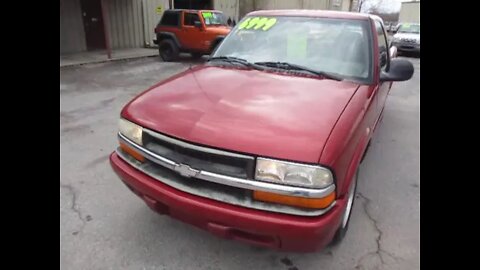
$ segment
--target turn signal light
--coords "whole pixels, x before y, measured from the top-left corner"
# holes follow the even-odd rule
[[[120,146],[122,150],[137,160],[143,163],[144,161],[145,163],[145,157],[143,156],[131,147],[126,144],[122,142],[120,142]]]
[[[327,208],[335,199],[335,192],[331,193],[325,197],[321,198],[309,198],[284,195],[273,193],[261,191],[253,191],[253,197],[255,200],[292,206],[299,207],[314,209],[320,209]]]

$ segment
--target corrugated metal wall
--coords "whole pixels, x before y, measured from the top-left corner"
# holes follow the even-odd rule
[[[343,0],[342,3],[341,10],[344,11],[349,11],[350,5],[350,0]]]
[[[153,39],[155,35],[154,30],[165,10],[169,8],[169,0],[143,0],[143,10],[144,18],[143,16],[145,45],[150,46],[156,46],[153,43]],[[161,6],[163,10],[159,13],[157,13],[157,7]]]
[[[358,4],[359,4],[358,0],[352,0],[351,7],[350,6],[350,11],[354,12],[358,12]]]
[[[331,0],[330,3],[330,8],[328,9],[332,10],[336,10],[340,11],[342,7],[342,0]]]
[[[152,45],[152,41],[154,36],[154,29],[161,17],[164,10],[169,8],[169,0],[109,0],[105,2],[109,18],[110,41],[113,49],[142,47]],[[348,7],[344,2],[350,2],[350,0],[213,0],[214,8],[223,11],[227,17],[230,17],[238,22],[245,14],[253,10],[266,9],[328,9],[337,6],[336,10]],[[80,0],[61,0],[60,15],[60,53],[79,52],[86,51],[86,44],[81,13]],[[162,5],[162,12],[158,13],[156,8]]]
[[[304,0],[303,3],[303,9],[328,9],[330,0]]]
[[[143,47],[144,45],[144,37],[142,13],[143,13],[142,6],[142,0],[111,0],[109,1],[105,1],[108,11],[109,19],[110,41],[113,49]]]
[[[60,54],[67,53],[80,52],[87,50],[86,45],[84,29],[81,14],[80,0],[61,0],[60,3]]]
[[[325,9],[323,10],[331,9],[331,1],[338,1],[336,0],[240,0],[239,5],[239,16],[242,17],[248,13],[255,10],[268,9]],[[341,1],[340,4],[341,9]]]
[[[227,19],[230,18],[238,23],[239,19],[239,2],[237,2],[242,0],[214,0],[213,3],[213,7],[215,10],[219,10],[223,12]]]

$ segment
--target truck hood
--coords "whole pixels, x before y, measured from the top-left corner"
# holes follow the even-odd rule
[[[209,66],[199,66],[183,72],[167,80],[156,85],[127,104],[122,111],[122,117],[157,132],[187,141],[216,148],[268,157],[314,163],[318,161],[322,150],[334,125],[357,88],[359,84],[307,77],[303,77],[253,70],[233,69]]]

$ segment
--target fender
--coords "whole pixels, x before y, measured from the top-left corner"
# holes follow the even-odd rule
[[[175,34],[174,34],[170,32],[158,32],[157,35],[157,39],[159,44],[163,39],[172,39],[176,45],[180,48],[182,47],[180,43]]]
[[[367,127],[364,134],[359,141],[356,148],[348,167],[348,168],[343,185],[338,191],[337,189],[337,196],[340,197],[344,196],[344,194],[348,191],[348,187],[350,186],[352,179],[360,163],[361,159],[369,141],[369,139],[371,132],[371,128]]]

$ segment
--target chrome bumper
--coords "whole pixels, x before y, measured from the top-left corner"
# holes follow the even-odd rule
[[[271,183],[233,177],[218,174],[206,171],[192,169],[187,165],[177,163],[158,155],[147,149],[138,145],[118,132],[118,136],[120,140],[126,143],[139,152],[151,161],[162,166],[177,172],[185,177],[192,177],[220,184],[252,190],[257,190],[293,196],[311,198],[322,198],[328,195],[336,189],[334,184],[322,189],[313,189],[298,187],[282,185]]]
[[[191,194],[235,205],[261,210],[289,214],[303,216],[318,216],[327,212],[335,205],[335,201],[328,207],[324,209],[306,209],[284,205],[267,203],[253,200],[251,196],[238,196],[206,187],[196,186],[192,186],[192,181],[185,181],[185,179],[192,178],[199,179],[218,184],[246,190],[258,190],[275,193],[293,196],[311,198],[321,198],[326,196],[335,190],[335,184],[323,189],[312,189],[281,185],[248,179],[237,178],[205,171],[193,169],[186,165],[177,163],[171,160],[165,158],[135,143],[119,133],[118,136],[119,140],[135,149],[152,163],[147,164],[143,164],[135,160],[120,150],[116,150],[121,158],[134,167],[158,181],[177,189]],[[162,171],[161,167],[169,169],[168,172]],[[162,167],[154,166],[153,164],[159,165]]]

